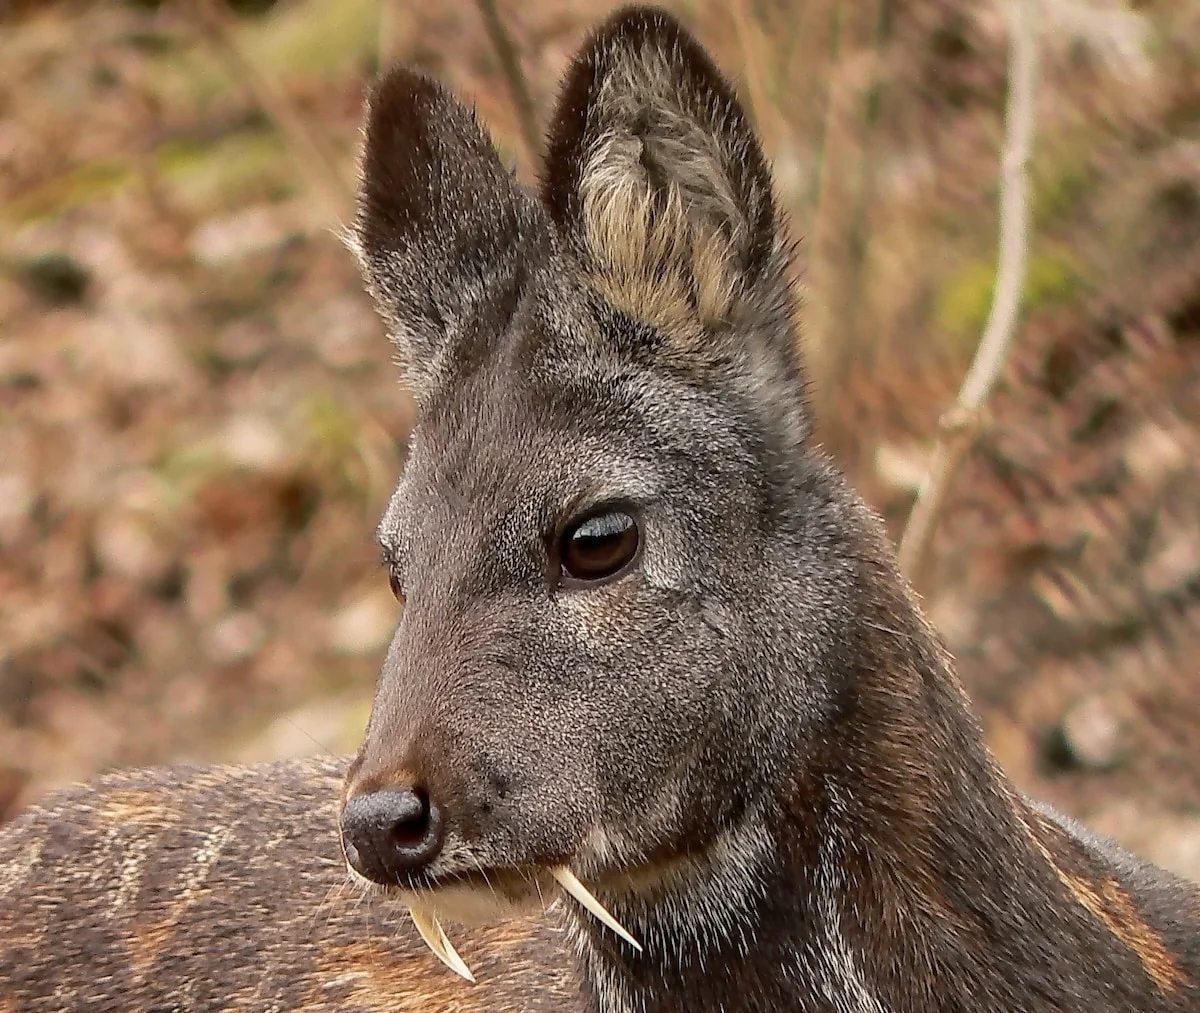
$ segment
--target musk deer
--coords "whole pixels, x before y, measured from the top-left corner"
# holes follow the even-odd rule
[[[795,343],[788,243],[764,156],[734,93],[693,38],[666,13],[629,8],[599,27],[570,66],[551,127],[539,194],[517,185],[472,114],[434,82],[401,69],[388,73],[369,98],[355,248],[418,405],[407,467],[378,530],[391,582],[406,604],[386,659],[363,744],[344,776],[318,761],[252,769],[133,773],[60,795],[20,820],[0,838],[0,961],[9,1009],[572,1010],[603,1012],[1179,1011],[1200,1009],[1200,892],[1020,794],[995,765],[949,659],[898,570],[881,525],[815,445]],[[419,953],[418,932],[437,955],[473,986]],[[531,914],[554,896],[558,922]]]

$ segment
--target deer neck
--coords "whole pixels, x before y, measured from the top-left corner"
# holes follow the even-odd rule
[[[961,690],[931,635],[926,641],[914,612],[913,638],[919,657],[865,657],[844,681],[827,726],[794,746],[795,768],[783,786],[749,803],[700,856],[689,858],[670,874],[671,891],[637,899],[620,892],[596,892],[645,947],[639,954],[584,916],[572,926],[585,992],[594,1013],[679,1013],[705,1010],[744,1013],[786,1010],[887,1011],[939,1009],[936,968],[960,965],[964,937],[985,947],[988,933],[1022,931],[1004,922],[1008,896],[1033,855],[1022,821],[1024,803],[993,764]]]

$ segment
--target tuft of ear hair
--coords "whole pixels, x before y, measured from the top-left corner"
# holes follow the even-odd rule
[[[782,261],[768,164],[735,94],[699,44],[670,16],[652,8],[634,7],[619,12],[594,32],[567,73],[549,138],[541,192],[556,225],[569,238],[605,298],[636,319],[677,333],[735,324],[743,310],[758,311],[762,287],[776,285]]]
[[[365,281],[396,343],[410,385],[418,396],[434,387],[450,373],[456,358],[468,350],[470,334],[512,314],[537,246],[546,241],[548,230],[543,207],[505,170],[488,135],[472,113],[437,82],[398,66],[383,76],[368,98],[356,220],[350,243],[358,257]]]
[[[793,323],[794,300],[788,275],[790,248],[777,212],[767,160],[732,89],[696,40],[669,13],[636,6],[617,13],[590,35],[569,68],[551,125],[539,196],[516,183],[473,114],[436,82],[399,67],[387,73],[369,97],[354,245],[367,286],[393,335],[410,389],[424,405],[497,347],[522,305],[557,307],[556,341],[565,342],[588,330],[577,325],[596,308],[562,293],[588,290],[636,324],[638,353],[671,370],[739,393],[788,444],[800,444],[810,433]]]

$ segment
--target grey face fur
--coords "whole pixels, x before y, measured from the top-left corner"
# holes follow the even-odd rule
[[[386,77],[371,101],[356,245],[420,406],[410,463],[379,530],[393,581],[408,593],[363,746],[346,776],[340,820],[346,864],[394,887],[437,955],[455,966],[431,919],[474,920],[499,900],[525,904],[552,886],[547,871],[565,862],[643,947],[573,907],[565,909],[575,971],[564,967],[560,935],[538,921],[460,934],[476,990],[422,954],[392,907],[338,903],[345,880],[321,803],[337,768],[315,763],[125,774],[67,792],[0,833],[0,1009],[192,1009],[585,1011],[589,1013],[932,1013],[1193,1013],[1200,1008],[1200,892],[1024,798],[996,767],[949,660],[898,572],[881,525],[812,447],[793,348],[786,262],[764,161],[729,91],[696,45],[663,13],[626,10],[592,36],[568,75],[550,137],[541,195],[517,188],[470,115],[436,86],[401,70]],[[616,505],[640,530],[588,585],[562,540],[579,518]]]
[[[371,720],[347,790],[352,794],[398,783],[425,788],[446,815],[446,845],[421,883],[440,886],[441,909],[457,917],[488,890],[463,889],[458,876],[480,871],[509,900],[525,898],[536,870],[568,860],[610,891],[653,891],[696,856],[719,853],[768,799],[773,770],[794,765],[808,716],[827,706],[828,686],[813,677],[847,630],[851,553],[840,504],[847,494],[810,442],[793,334],[787,256],[765,160],[732,92],[696,44],[665,18],[646,12],[612,20],[585,45],[567,77],[551,131],[540,196],[525,191],[508,175],[474,117],[436,84],[400,69],[385,77],[370,101],[356,241],[365,277],[391,330],[419,409],[406,471],[379,528],[379,542],[407,602],[383,669]],[[560,543],[573,521],[610,504],[635,517],[640,534],[639,557],[619,578],[593,586],[567,586],[560,577]]]

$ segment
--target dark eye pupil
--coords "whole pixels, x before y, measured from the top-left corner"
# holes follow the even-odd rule
[[[393,571],[389,573],[389,586],[394,596],[398,601],[403,601],[404,595],[402,586],[398,575]]]
[[[566,575],[575,579],[593,581],[610,577],[626,566],[633,558],[638,548],[639,536],[636,524],[628,514],[616,511],[590,517],[568,530],[562,549],[562,569]]]

